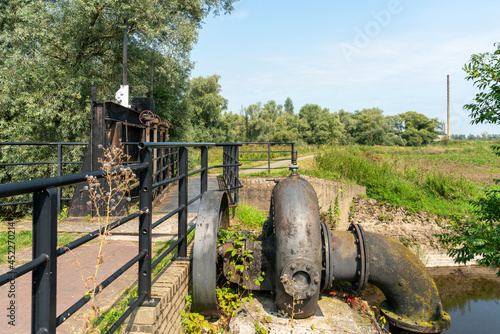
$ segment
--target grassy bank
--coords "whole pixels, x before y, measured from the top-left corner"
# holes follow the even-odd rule
[[[358,146],[333,147],[317,156],[314,168],[303,171],[307,175],[353,183],[367,187],[367,196],[382,201],[406,207],[413,212],[422,210],[444,216],[464,217],[470,214],[472,208],[469,202],[484,194],[484,190],[494,188],[493,178],[498,177],[500,170],[498,159],[491,151],[492,141],[452,141],[419,148]]]

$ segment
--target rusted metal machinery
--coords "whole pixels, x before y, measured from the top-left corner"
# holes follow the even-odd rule
[[[242,246],[235,245],[232,239],[217,247],[217,230],[220,225],[227,226],[227,199],[225,194],[218,192],[209,192],[203,197],[198,217],[193,253],[193,309],[205,315],[217,316],[216,283],[220,272],[228,280],[252,290],[275,291],[277,309],[292,315],[296,318],[306,318],[315,314],[318,309],[318,300],[320,292],[331,287],[334,282],[351,282],[361,291],[369,282],[381,289],[387,299],[381,306],[381,311],[389,322],[391,333],[439,333],[450,328],[450,316],[443,310],[436,286],[425,267],[417,257],[403,245],[388,237],[364,231],[360,224],[352,224],[348,231],[331,231],[326,224],[320,222],[320,217],[317,196],[312,186],[296,173],[296,164],[291,164],[291,176],[277,182],[272,194],[269,217],[264,226],[261,234],[255,241],[247,237]],[[243,264],[247,270],[235,270],[235,260],[246,262],[238,255],[250,250],[254,259]],[[255,283],[258,276],[264,279],[260,284]]]

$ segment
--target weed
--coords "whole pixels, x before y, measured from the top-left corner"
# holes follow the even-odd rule
[[[121,147],[112,146],[104,150],[104,157],[98,159],[105,174],[104,178],[102,182],[93,176],[86,176],[88,184],[84,189],[88,191],[90,200],[87,204],[95,214],[100,232],[99,237],[99,247],[95,266],[92,272],[84,269],[81,273],[85,286],[89,291],[85,294],[90,301],[91,310],[86,320],[85,326],[83,330],[87,333],[100,333],[100,331],[96,326],[96,320],[100,318],[100,310],[96,302],[96,296],[100,293],[102,289],[101,285],[97,282],[97,275],[104,261],[105,245],[110,232],[108,225],[111,221],[118,214],[119,206],[128,200],[129,186],[135,179],[136,175],[128,168],[124,168],[121,162],[125,157]],[[84,272],[89,276],[84,278]]]
[[[329,225],[331,229],[335,230],[340,226],[341,218],[342,211],[340,210],[339,201],[339,196],[342,192],[342,188],[338,188],[336,196],[334,202],[334,207],[332,208],[331,202],[328,209],[326,212],[320,212],[320,217],[321,221]]]
[[[240,203],[236,210],[236,216],[243,226],[250,228],[262,227],[267,217],[264,213],[253,207],[244,203]]]

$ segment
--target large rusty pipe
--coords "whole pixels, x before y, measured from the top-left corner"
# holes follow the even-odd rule
[[[379,234],[364,232],[365,255],[368,282],[378,287],[384,294],[387,300],[381,305],[381,310],[388,320],[391,327],[391,333],[439,333],[449,328],[450,324],[450,316],[443,311],[437,288],[426,268],[416,255],[400,243],[388,237]],[[335,281],[346,281],[358,283],[363,273],[361,266],[362,256],[360,252],[362,245],[359,234],[354,231],[333,231],[332,236],[331,253],[331,269]]]
[[[317,196],[313,188],[307,181],[295,174],[279,182],[273,190],[273,199],[274,207],[271,208],[274,226],[276,254],[275,258],[276,286],[276,302],[278,309],[282,310],[296,318],[306,318],[312,316],[317,310],[321,282],[322,262],[321,228],[320,223]]]

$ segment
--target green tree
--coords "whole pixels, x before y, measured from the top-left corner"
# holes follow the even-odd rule
[[[431,119],[424,115],[413,111],[408,111],[408,112],[399,114],[392,118],[395,129],[406,142],[406,145],[411,146],[416,146],[425,145],[430,143],[437,139],[441,129],[441,124],[437,118],[433,118]]]
[[[448,254],[454,257],[456,262],[464,263],[479,256],[478,264],[484,266],[491,267],[498,270],[497,275],[500,276],[500,190],[497,188],[486,191],[485,196],[472,203],[476,209],[471,220],[452,222],[448,229],[451,231],[437,236],[445,246],[449,246]],[[500,69],[500,53],[497,42],[497,50],[492,53],[484,53],[471,56],[469,63],[465,65],[463,69],[467,74],[466,79],[472,82],[481,91],[477,93],[473,103],[467,104],[463,107],[469,111],[474,124],[485,123],[500,124],[500,118],[499,108],[500,104],[500,91],[499,87]],[[500,156],[500,145],[496,145],[492,147],[496,155]],[[500,183],[497,178],[496,183]]]
[[[196,138],[191,139],[203,142],[212,142],[222,140],[223,135],[220,128],[222,124],[222,111],[227,109],[227,100],[220,95],[222,88],[218,82],[220,77],[216,74],[205,78],[201,77],[193,78],[190,83],[188,93],[186,98],[188,105],[188,114],[195,132]]]
[[[96,86],[101,99],[114,94],[121,83],[123,28],[129,33],[129,82],[132,97],[147,95],[150,60],[154,59],[157,89],[162,93],[157,97],[168,98],[176,104],[182,97],[191,65],[189,54],[198,36],[197,32],[204,18],[211,12],[230,12],[234,0],[188,0],[183,2],[134,0],[126,3],[111,0],[95,1],[76,0],[62,1],[38,0],[14,0],[7,2],[3,1],[0,13],[0,131],[0,140],[63,141],[86,141],[88,134],[88,107],[85,101],[89,99],[91,86]],[[164,81],[167,86],[172,87],[174,96],[165,94]]]
[[[241,142],[245,141],[246,135],[245,118],[237,114],[230,113],[226,113],[222,115],[221,127],[223,139],[220,141],[225,142]]]
[[[189,0],[179,1],[135,0],[127,1],[103,0],[99,1],[77,0],[58,1],[48,0],[12,0],[0,2],[0,141],[28,141],[37,142],[60,141],[89,141],[89,107],[87,101],[90,97],[91,87],[96,86],[99,100],[114,96],[122,81],[123,29],[127,31],[129,38],[128,51],[130,96],[148,96],[151,59],[154,63],[156,111],[172,123],[171,131],[179,138],[184,138],[190,127],[180,121],[187,118],[185,105],[181,103],[188,87],[189,73],[193,65],[189,58],[190,52],[198,37],[198,31],[205,17],[210,13],[231,12],[234,0]],[[28,151],[28,148],[6,147],[0,153],[0,162],[26,161],[27,156],[34,161],[54,161],[57,153],[47,148]],[[5,183],[53,175],[56,166],[49,165],[32,168],[0,169],[0,182]],[[65,159],[72,161],[81,161],[83,156],[81,148],[75,148],[65,154]],[[76,171],[76,167],[67,173]]]
[[[390,126],[390,118],[384,116],[382,110],[378,108],[371,108],[367,109],[357,110],[349,117],[343,113],[340,116],[341,120],[347,121],[346,128],[350,138],[356,143],[363,145],[383,145],[387,146],[396,145],[404,145],[404,142],[401,137],[397,136],[394,129]]]
[[[329,118],[330,114],[328,108],[322,108],[316,104],[306,104],[300,109],[299,113],[299,117],[302,122],[299,125],[301,133],[305,142],[309,144],[314,144],[319,145],[327,143],[329,138]]]
[[[287,97],[284,104],[284,108],[285,112],[292,114],[294,113],[294,107],[292,99],[289,97]]]
[[[496,50],[490,54],[490,52],[477,54],[472,55],[469,63],[464,65],[463,70],[467,73],[466,80],[472,81],[474,86],[479,90],[472,103],[467,104],[463,107],[470,112],[470,116],[473,118],[472,123],[474,124],[485,123],[500,124],[500,43],[495,43]]]
[[[272,138],[272,141],[277,142],[301,142],[301,136],[299,132],[299,116],[296,114],[292,114],[287,111],[278,118],[275,123],[275,131]]]
[[[251,105],[246,108],[247,126],[247,138],[249,141],[266,142],[270,141],[274,133],[276,116],[279,114],[279,109],[274,101],[270,101],[263,106],[260,102]]]

